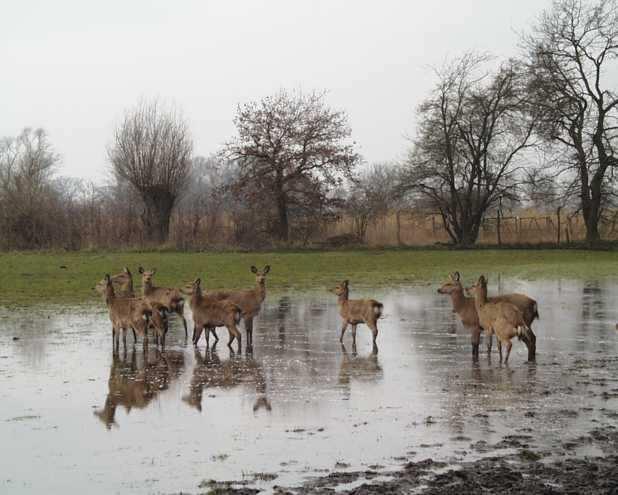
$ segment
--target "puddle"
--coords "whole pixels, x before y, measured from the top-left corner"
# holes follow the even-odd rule
[[[145,353],[140,343],[113,357],[109,320],[103,306],[9,312],[0,309],[0,436],[2,440],[0,491],[14,493],[136,493],[203,492],[211,479],[269,490],[273,486],[298,486],[328,472],[369,472],[372,480],[390,479],[388,472],[408,460],[432,459],[454,465],[494,455],[518,453],[544,462],[556,456],[584,457],[606,453],[603,428],[618,426],[618,306],[618,286],[603,282],[564,281],[524,282],[508,281],[504,286],[537,298],[541,320],[533,324],[537,337],[537,364],[526,363],[526,346],[515,341],[508,367],[498,363],[496,345],[489,361],[481,344],[481,362],[472,364],[470,340],[452,312],[449,298],[436,294],[433,286],[362,292],[385,303],[385,316],[380,322],[379,349],[372,349],[370,330],[359,325],[356,349],[347,333],[344,347],[338,343],[339,319],[334,296],[320,292],[268,295],[254,332],[253,353],[232,353],[225,345],[227,331],[220,329],[221,340],[215,352],[205,350],[203,341],[197,350],[185,342],[181,323],[174,320],[164,353],[151,345]],[[366,477],[347,477],[340,484],[343,488],[358,487]],[[387,471],[377,474],[367,466],[379,466]]]

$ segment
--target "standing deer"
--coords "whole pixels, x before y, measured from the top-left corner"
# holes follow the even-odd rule
[[[206,345],[208,349],[210,329],[223,326],[227,327],[229,334],[229,340],[228,345],[230,349],[234,339],[238,339],[238,346],[239,352],[242,348],[242,336],[236,325],[240,322],[242,312],[240,307],[230,300],[213,298],[212,296],[203,294],[201,287],[201,279],[197,278],[192,285],[192,292],[190,304],[194,321],[193,344],[196,346],[199,341],[203,330],[205,330]]]
[[[109,315],[112,325],[113,349],[118,350],[120,334],[122,330],[124,347],[126,348],[126,331],[130,329],[133,331],[135,340],[137,334],[143,337],[145,345],[147,341],[147,330],[149,323],[149,318],[152,318],[157,333],[164,338],[166,326],[158,311],[153,311],[152,307],[147,301],[142,298],[137,298],[117,297],[115,294],[112,280],[109,274],[105,274],[106,285],[105,292],[105,300],[109,310]]]
[[[251,272],[255,275],[256,285],[255,289],[243,290],[223,290],[210,292],[208,296],[222,300],[227,299],[239,306],[242,312],[247,339],[247,346],[250,350],[252,346],[253,320],[259,313],[263,302],[266,296],[266,284],[265,286],[266,276],[270,270],[270,266],[266,265],[262,271],[258,270],[255,266],[251,266]]]
[[[147,270],[140,266],[138,270],[142,277],[142,285],[143,297],[150,302],[164,307],[167,311],[176,313],[182,320],[185,333],[185,338],[188,337],[187,323],[183,313],[184,305],[184,299],[178,289],[173,288],[155,287],[152,280],[157,269]]]
[[[348,325],[352,325],[352,330],[353,342],[356,343],[356,329],[358,324],[365,323],[372,330],[373,344],[376,345],[376,341],[378,334],[377,321],[382,314],[383,308],[383,304],[373,299],[365,299],[353,300],[349,299],[349,281],[345,280],[341,283],[336,285],[331,291],[338,296],[338,301],[339,311],[343,321],[340,338],[340,342],[343,342],[343,338]]]
[[[453,311],[458,315],[464,327],[471,332],[471,336],[473,360],[478,360],[481,329],[478,315],[473,298],[469,298],[464,295],[464,289],[461,284],[459,272],[450,273],[446,282],[438,289],[438,293],[450,295],[453,307]]]
[[[154,302],[147,302],[151,310],[148,321],[148,329],[153,329],[157,345],[158,345],[160,336],[162,345],[164,345],[165,335],[168,329],[168,325],[164,307]],[[121,273],[111,276],[112,284],[116,298],[134,298],[139,297],[135,294],[132,274],[128,267],[124,267]],[[96,289],[99,293],[104,294],[106,286],[106,280],[104,279],[97,284]],[[133,329],[134,343],[137,339],[136,333]],[[162,334],[161,329],[164,329]]]
[[[475,304],[481,325],[486,331],[495,333],[498,343],[498,347],[500,358],[500,362],[502,362],[502,344],[505,344],[507,351],[504,363],[507,364],[512,347],[511,339],[516,336],[521,337],[526,335],[530,330],[525,321],[521,310],[512,303],[504,301],[494,302],[490,302],[487,297],[487,280],[482,274],[476,284],[469,289],[474,295]]]
[[[450,274],[446,282],[438,289],[438,293],[450,295],[453,306],[453,310],[459,317],[465,328],[469,329],[472,333],[473,357],[478,358],[478,348],[480,341],[480,333],[482,329],[479,322],[473,297],[466,297],[465,292],[470,292],[469,288],[464,288],[461,283],[459,271]],[[536,338],[531,328],[532,322],[539,317],[537,301],[523,294],[513,293],[488,298],[489,302],[510,302],[519,308],[530,331],[525,335],[521,337],[528,349],[528,361],[534,361],[536,352]],[[487,350],[491,353],[492,343],[492,336],[490,331],[487,335]]]

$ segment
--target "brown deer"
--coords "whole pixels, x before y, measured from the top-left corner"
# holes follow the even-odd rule
[[[459,271],[450,274],[446,282],[438,289],[438,293],[450,295],[453,306],[453,311],[457,313],[465,328],[469,329],[472,333],[473,356],[478,357],[478,350],[481,328],[479,324],[473,297],[466,297],[466,293],[470,294],[469,288],[464,288],[461,283]],[[539,318],[537,301],[523,294],[514,293],[487,298],[491,302],[509,302],[518,307],[523,314],[525,322],[530,330],[533,321]],[[532,330],[522,337],[528,349],[528,361],[534,361],[536,352],[536,338]],[[492,343],[492,335],[487,333],[487,350],[491,353]]]
[[[109,310],[109,314],[112,325],[113,348],[118,350],[120,334],[122,330],[124,347],[126,348],[126,331],[130,329],[133,331],[135,340],[137,334],[144,338],[144,345],[147,341],[147,329],[149,325],[150,318],[152,318],[157,334],[164,339],[166,327],[159,311],[153,310],[152,306],[143,298],[116,297],[112,281],[110,275],[106,273],[105,278],[106,282],[105,297],[106,304]]]
[[[247,345],[250,349],[252,345],[253,319],[259,314],[263,302],[266,296],[266,284],[265,286],[266,276],[270,270],[270,266],[266,265],[262,271],[258,270],[255,266],[251,266],[251,272],[255,275],[256,281],[256,288],[247,290],[222,290],[209,293],[210,297],[218,299],[228,299],[240,307],[242,312],[247,339]]]
[[[223,326],[227,327],[229,334],[229,340],[228,345],[230,349],[234,339],[238,339],[238,346],[239,352],[242,348],[242,337],[240,332],[237,327],[240,321],[242,312],[241,308],[230,300],[213,298],[212,296],[203,294],[201,287],[201,279],[197,278],[192,285],[192,293],[190,303],[194,321],[193,344],[197,346],[203,330],[206,330],[205,334],[207,349],[209,345],[209,339],[210,329]]]
[[[506,345],[506,356],[504,363],[508,362],[509,357],[512,347],[511,339],[516,336],[520,337],[524,336],[531,331],[524,320],[523,313],[518,307],[511,303],[506,301],[490,302],[487,297],[487,280],[482,274],[476,284],[470,288],[470,292],[474,294],[474,298],[475,304],[481,325],[486,331],[495,333],[498,343],[498,347],[500,358],[500,362],[502,362],[502,344]]]
[[[438,293],[443,294],[448,294],[451,298],[453,310],[459,317],[464,327],[471,332],[471,336],[473,360],[478,361],[480,340],[481,328],[477,311],[473,298],[466,297],[464,294],[464,289],[460,281],[460,272],[450,273],[446,282],[438,289]]]
[[[150,302],[164,307],[167,311],[176,313],[182,320],[185,333],[185,338],[188,337],[187,323],[183,313],[184,305],[184,299],[178,289],[172,288],[156,287],[153,283],[153,278],[157,269],[147,270],[140,266],[138,270],[142,277],[142,285],[143,297]]]
[[[147,302],[151,307],[151,313],[148,320],[148,329],[153,329],[157,345],[161,336],[161,344],[164,345],[165,335],[168,329],[168,323],[166,313],[166,308],[154,302]],[[136,298],[132,274],[128,267],[124,267],[121,273],[111,276],[112,284],[116,298]],[[104,294],[106,285],[105,278],[97,284],[96,289],[99,293]],[[136,332],[133,330],[134,343],[137,339]],[[160,328],[164,328],[164,334],[162,337]]]
[[[383,304],[373,299],[363,299],[353,300],[349,299],[349,281],[345,280],[330,290],[338,296],[338,301],[339,311],[343,321],[340,338],[340,342],[343,342],[343,338],[349,324],[352,326],[352,330],[353,342],[356,343],[356,329],[358,324],[363,323],[367,325],[372,332],[373,340],[375,346],[378,333],[377,321],[382,314],[383,308]]]

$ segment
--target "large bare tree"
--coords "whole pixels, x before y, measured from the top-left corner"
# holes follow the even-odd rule
[[[532,138],[535,122],[525,111],[526,104],[518,67],[512,62],[502,64],[494,73],[487,71],[488,57],[472,53],[463,56],[437,71],[438,81],[433,93],[418,107],[419,128],[408,162],[408,170],[403,182],[403,188],[417,191],[442,216],[445,228],[454,244],[468,246],[475,243],[485,213],[503,197],[513,196],[518,182],[518,159],[526,149],[533,145]]]
[[[610,170],[618,165],[615,148],[618,143],[618,98],[615,90],[618,49],[618,11],[616,0],[597,0],[592,2],[577,0],[555,0],[551,8],[543,13],[533,31],[524,38],[529,72],[529,88],[535,104],[530,107],[543,118],[542,134],[547,140],[563,150],[562,159],[556,161],[556,167],[573,174],[578,184],[580,203],[586,227],[586,239],[590,244],[600,240],[599,223],[613,193]]]
[[[131,184],[144,202],[143,221],[147,240],[158,243],[165,242],[169,234],[169,227],[172,211],[185,187],[191,169],[193,144],[187,123],[177,111],[166,108],[156,100],[151,102],[141,102],[134,108],[128,111],[115,132],[113,143],[108,150],[108,155],[116,177]]]
[[[295,208],[301,210],[309,206],[313,209],[320,207],[329,200],[329,192],[340,183],[343,176],[349,174],[359,159],[350,138],[351,133],[345,112],[331,109],[326,104],[322,93],[292,93],[281,91],[274,95],[239,106],[235,120],[238,136],[226,145],[226,156],[238,163],[240,172],[236,184],[237,188],[250,202],[253,197],[257,203],[268,202],[276,213],[276,236],[281,241],[287,242],[290,234],[290,214]]]

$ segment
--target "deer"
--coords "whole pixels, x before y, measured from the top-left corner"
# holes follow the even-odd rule
[[[207,349],[209,345],[209,340],[210,330],[214,328],[224,326],[228,329],[229,335],[228,347],[232,347],[233,340],[237,339],[239,352],[242,348],[242,336],[237,326],[240,322],[242,310],[239,306],[230,300],[226,299],[219,299],[203,293],[201,287],[201,278],[196,278],[192,285],[192,292],[190,304],[193,315],[194,325],[193,337],[192,339],[194,346],[197,346],[203,330],[206,330],[205,334]],[[218,342],[218,338],[215,332],[215,337]]]
[[[159,312],[153,309],[151,305],[143,298],[116,297],[112,280],[110,275],[106,274],[105,300],[109,310],[109,315],[112,325],[113,348],[117,350],[119,346],[120,332],[122,331],[124,348],[126,349],[126,330],[132,329],[135,341],[138,334],[144,338],[145,346],[147,342],[147,331],[151,317],[157,334],[162,337],[164,343],[166,327],[165,323]]]
[[[186,339],[188,336],[187,323],[183,313],[184,305],[184,299],[178,289],[173,288],[155,287],[152,280],[156,272],[156,269],[146,270],[141,266],[137,269],[142,276],[142,285],[143,297],[150,302],[161,306],[165,308],[167,312],[174,312],[182,319]]]
[[[250,267],[251,272],[255,275],[256,285],[254,289],[242,290],[224,290],[214,291],[209,294],[211,297],[222,300],[225,299],[229,300],[241,308],[247,340],[247,344],[248,348],[252,348],[253,320],[259,313],[263,302],[266,296],[266,276],[270,271],[270,265],[266,265],[263,270],[259,270],[254,266]]]
[[[129,268],[125,266],[121,273],[110,276],[116,297],[125,298],[134,298],[138,297],[134,291],[133,276]],[[155,335],[157,346],[161,335],[161,327],[166,335],[168,328],[167,317],[165,313],[166,308],[155,302],[149,302],[151,309],[151,314],[148,321],[148,329],[152,329]],[[97,283],[95,289],[102,294],[105,292],[106,282],[104,279]],[[133,330],[134,343],[137,339],[136,332]],[[162,346],[164,344],[164,334],[161,339]]]
[[[500,359],[502,363],[502,344],[506,345],[506,357],[503,363],[507,364],[512,347],[511,339],[516,336],[519,337],[525,337],[526,333],[531,331],[524,320],[523,312],[514,304],[504,301],[490,302],[487,297],[487,280],[484,275],[481,275],[476,284],[471,287],[470,291],[474,296],[475,305],[481,326],[488,332],[492,332],[496,334]]]
[[[453,310],[459,317],[465,328],[469,329],[472,333],[473,357],[478,358],[478,349],[482,327],[479,324],[473,297],[465,297],[471,295],[470,288],[464,288],[461,283],[461,277],[459,272],[450,273],[446,282],[438,289],[438,293],[450,295],[453,306]],[[514,293],[487,298],[491,302],[509,302],[518,307],[523,314],[524,320],[530,329],[534,320],[539,318],[538,305],[535,300],[523,294]],[[522,338],[528,349],[528,361],[534,361],[536,352],[536,338],[532,330]],[[492,343],[491,331],[487,335],[487,352],[491,353]]]
[[[338,299],[339,312],[343,320],[340,338],[340,342],[343,343],[344,335],[347,329],[348,325],[352,325],[352,331],[353,343],[356,344],[356,333],[357,325],[363,323],[367,325],[372,332],[373,342],[375,347],[378,334],[377,320],[381,317],[383,310],[383,304],[373,299],[361,299],[353,300],[349,299],[349,281],[345,280],[338,284],[330,291],[337,295]]]
[[[464,289],[460,282],[460,276],[459,271],[449,274],[447,281],[436,291],[440,294],[448,294],[451,298],[453,310],[459,317],[464,327],[471,332],[472,353],[474,361],[478,360],[480,340],[480,335],[482,330],[474,300],[474,298],[466,297],[464,293]],[[488,347],[489,352],[492,347]]]

